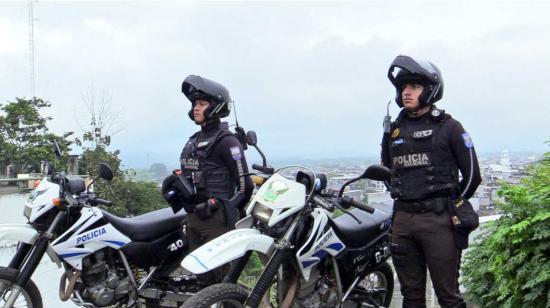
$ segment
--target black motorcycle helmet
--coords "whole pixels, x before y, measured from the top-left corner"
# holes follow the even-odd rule
[[[403,107],[402,98],[402,86],[407,83],[416,83],[424,85],[424,89],[419,99],[419,109],[427,105],[432,105],[443,97],[444,83],[439,68],[429,61],[417,60],[405,55],[399,55],[393,61],[388,71],[388,77],[396,89],[396,96],[395,100],[398,106],[401,108]],[[398,69],[396,73],[394,71]]]
[[[196,75],[190,75],[182,82],[182,91],[192,104],[191,110],[188,112],[188,116],[194,121],[193,110],[196,100],[205,100],[210,102],[210,106],[205,111],[205,122],[211,119],[227,117],[230,113],[230,104],[232,101],[229,92],[226,87],[212,80]]]

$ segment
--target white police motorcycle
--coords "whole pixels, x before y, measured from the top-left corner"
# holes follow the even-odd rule
[[[265,158],[260,150],[264,162],[263,166],[253,165],[253,169],[269,174],[247,208],[245,218],[238,222],[235,229],[205,244],[185,257],[181,266],[196,274],[201,274],[232,261],[231,267],[223,282],[203,289],[185,302],[183,307],[204,308],[213,306],[232,307],[258,307],[263,297],[272,298],[267,300],[279,307],[388,307],[391,301],[394,281],[392,269],[386,262],[390,254],[389,245],[389,232],[392,210],[377,209],[344,196],[343,192],[346,186],[360,179],[366,178],[383,181],[389,179],[390,171],[383,166],[371,166],[359,177],[344,184],[339,192],[325,190],[326,178],[306,168],[298,172],[295,179],[290,179],[282,175],[292,166],[274,171],[265,165]],[[235,283],[254,250],[268,257],[267,264],[252,290]],[[337,208],[345,214],[333,220],[331,213]],[[266,296],[274,287],[277,291],[275,296]],[[354,206],[356,210],[346,211]]]
[[[60,299],[64,301],[71,299],[75,304],[85,307],[103,307],[107,306],[130,307],[143,303],[148,307],[178,307],[197,290],[195,275],[175,274],[188,249],[183,227],[186,214],[183,210],[175,214],[170,207],[130,218],[121,218],[95,207],[99,205],[111,206],[111,201],[101,199],[87,189],[83,178],[67,176],[62,172],[51,171],[32,192],[23,212],[29,223],[23,224],[0,224],[0,240],[19,241],[18,249],[7,267],[0,267],[0,307],[43,307],[39,290],[31,278],[44,254],[48,255],[54,263],[65,270],[60,280]],[[114,174],[106,164],[99,164],[98,173],[101,178],[111,180]]]

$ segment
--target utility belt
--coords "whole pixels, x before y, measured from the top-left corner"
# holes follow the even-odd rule
[[[407,201],[395,200],[393,209],[394,211],[403,212],[411,214],[423,213],[432,212],[439,215],[448,210],[450,199],[449,197],[435,197],[437,198],[424,199],[412,201]]]

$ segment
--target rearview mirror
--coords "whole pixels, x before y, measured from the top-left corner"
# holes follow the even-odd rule
[[[361,177],[362,178],[364,178],[379,181],[389,181],[391,178],[391,170],[386,167],[382,165],[370,165],[365,171]]]
[[[67,183],[65,185],[65,190],[68,192],[72,195],[80,194],[80,193],[85,191],[86,187],[84,179],[83,179],[79,177],[72,177],[67,179]]]
[[[255,131],[248,131],[246,135],[246,141],[248,145],[252,146],[256,146],[257,142],[257,137]]]
[[[106,164],[104,163],[99,163],[97,167],[97,172],[100,178],[110,181],[112,180],[114,176],[112,171],[110,167]]]

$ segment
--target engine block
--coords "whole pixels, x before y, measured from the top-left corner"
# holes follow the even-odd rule
[[[123,269],[120,269],[116,266],[117,262],[107,262],[104,251],[101,250],[87,257],[83,261],[82,279],[84,283],[83,298],[89,301],[99,307],[103,307],[112,305],[128,295],[131,288],[129,278]]]

